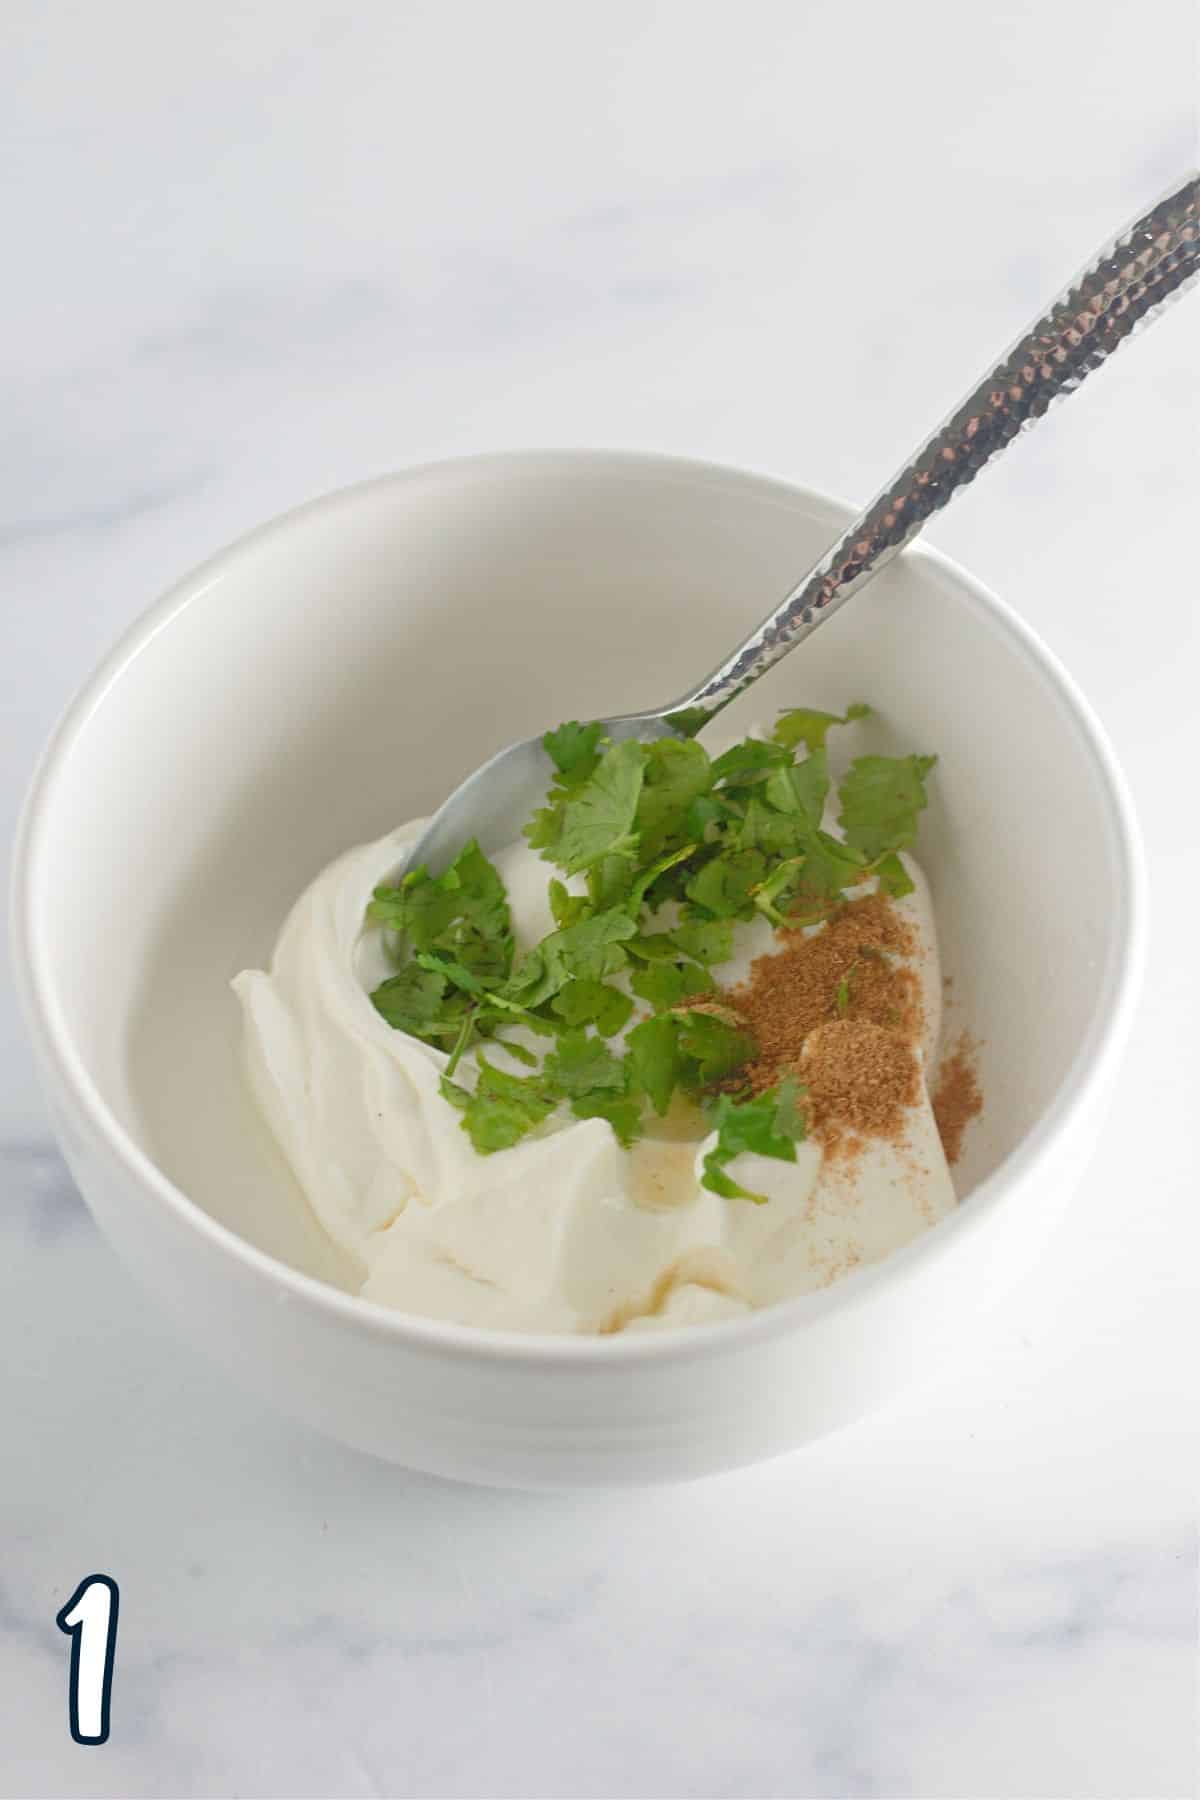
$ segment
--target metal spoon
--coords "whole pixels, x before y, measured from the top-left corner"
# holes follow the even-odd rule
[[[982,380],[752,634],[698,686],[668,706],[605,720],[610,737],[692,736],[819,626],[890,561],[953,496],[1059,397],[1071,393],[1131,335],[1200,275],[1200,177],[1191,175],[1106,247]],[[426,863],[435,874],[473,837],[486,852],[512,843],[543,798],[553,770],[539,735],[500,751],[459,786],[430,821],[407,861],[411,869]]]

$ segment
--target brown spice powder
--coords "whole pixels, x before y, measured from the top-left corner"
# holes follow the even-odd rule
[[[961,1156],[965,1131],[970,1121],[982,1112],[983,1100],[975,1065],[976,1045],[964,1032],[951,1054],[942,1059],[931,1103],[947,1162],[953,1166]]]
[[[753,962],[748,981],[719,998],[736,1009],[759,1045],[757,1057],[730,1082],[761,1094],[792,1074],[806,1087],[809,1129],[829,1154],[844,1163],[853,1161],[871,1138],[899,1139],[906,1111],[920,1099],[921,1067],[917,1052],[925,1024],[919,976],[899,958],[913,957],[919,943],[914,929],[883,892],[876,892],[841,905],[818,931],[785,930],[779,934],[780,949]],[[972,1062],[973,1047],[965,1037],[943,1064],[932,1106],[949,1163],[958,1159],[967,1122],[981,1110],[982,1101]]]
[[[851,1162],[871,1138],[897,1139],[903,1131],[905,1111],[919,1100],[921,1076],[917,1047],[925,1027],[920,985],[916,970],[897,959],[914,955],[918,942],[915,931],[886,895],[878,892],[841,905],[817,933],[794,930],[781,933],[781,949],[754,962],[748,981],[729,995],[758,1043],[757,1059],[738,1076],[756,1092],[766,1091],[790,1073],[803,1083],[810,1130],[830,1155]]]
[[[806,1038],[822,1024],[843,1017],[875,1024],[915,1040],[924,1029],[919,984],[914,971],[891,960],[915,950],[915,933],[885,895],[877,893],[851,901],[840,908],[821,929],[810,935],[797,931],[781,933],[782,948],[753,962],[748,982],[728,994],[759,1044],[759,1056],[748,1072],[756,1092],[769,1088],[796,1063]]]
[[[864,1138],[897,1139],[903,1126],[905,1110],[916,1104],[920,1096],[920,1067],[913,1045],[897,1032],[872,1023],[846,1019],[821,1026],[810,1036],[797,1071],[807,1091],[811,1129],[830,1152],[840,1148],[853,1155]]]

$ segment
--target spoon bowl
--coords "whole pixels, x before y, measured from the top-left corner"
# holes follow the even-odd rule
[[[467,841],[474,839],[485,853],[492,854],[519,840],[524,826],[543,803],[555,769],[539,735],[508,745],[473,772],[435,813],[406,859],[408,868],[428,867],[433,874],[441,873]],[[647,742],[664,736],[681,737],[662,712],[626,715],[602,721],[605,734],[615,741],[632,738]]]

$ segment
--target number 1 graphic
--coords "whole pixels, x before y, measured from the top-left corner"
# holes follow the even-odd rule
[[[72,1596],[56,1616],[57,1626],[72,1638],[69,1686],[69,1715],[71,1736],[77,1743],[88,1745],[104,1743],[108,1739],[111,1691],[120,1595],[116,1582],[104,1574],[93,1574],[82,1580]]]

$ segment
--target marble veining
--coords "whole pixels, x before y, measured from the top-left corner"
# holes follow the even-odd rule
[[[828,1800],[1181,1800],[1196,1790],[1195,1057],[1163,1051],[1200,1004],[1192,899],[1200,883],[1192,788],[1197,621],[1180,558],[1194,528],[1197,299],[1184,302],[935,522],[930,535],[1032,619],[1099,707],[1129,774],[1146,836],[1157,908],[1150,978],[1127,1069],[1094,1168],[1050,1255],[939,1388],[781,1462],[686,1488],[563,1498],[462,1489],[357,1458],[275,1415],[183,1344],[100,1239],[52,1142],[6,975],[0,1017],[0,1795],[720,1796]],[[0,808],[7,840],[37,751],[69,695],[117,635],[166,584],[244,528],[323,489],[431,457],[534,443],[621,445],[713,457],[862,499],[1087,255],[1195,160],[1194,8],[1168,0],[1144,26],[1046,0],[1033,23],[928,0],[916,53],[911,15],[765,0],[737,9],[516,0],[507,8],[260,6],[55,8],[16,0],[0,61],[6,262],[0,457]],[[93,1568],[122,1585],[111,1741],[83,1750],[66,1733],[67,1644],[54,1613]],[[1148,630],[1128,630],[1132,592],[1146,594]]]

